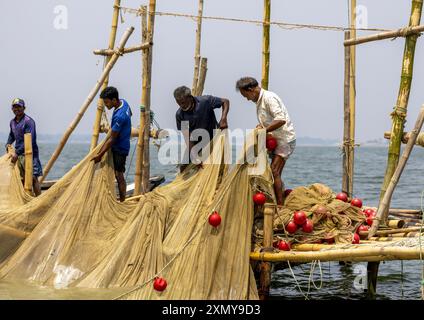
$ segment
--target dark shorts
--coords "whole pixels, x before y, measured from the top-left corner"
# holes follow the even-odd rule
[[[126,158],[128,157],[125,155],[123,155],[117,152],[114,152],[112,151],[113,158],[114,170],[118,172],[125,172]]]
[[[33,160],[33,176],[35,177],[39,177],[43,175],[42,166],[40,161],[38,157],[34,157]],[[24,178],[25,174],[25,156],[23,155],[19,155],[18,158],[18,167],[22,178]]]

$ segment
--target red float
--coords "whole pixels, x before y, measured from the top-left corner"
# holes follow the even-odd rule
[[[266,197],[263,193],[259,192],[257,193],[253,196],[253,200],[255,204],[259,205],[263,205],[266,201]]]
[[[165,279],[158,277],[159,278],[155,278],[153,285],[155,290],[159,291],[161,292],[165,290],[167,286],[167,283]]]
[[[369,226],[365,225],[361,225],[357,230],[357,233],[362,232],[369,231]]]
[[[219,214],[215,211],[214,213],[209,216],[209,224],[213,226],[214,227],[215,227],[219,226],[221,222],[221,218]]]
[[[329,244],[334,244],[335,243],[335,239],[333,238],[330,238],[326,239],[326,242]]]
[[[362,204],[363,204],[361,199],[357,198],[353,198],[351,201],[351,205],[359,208],[362,208]]]
[[[302,231],[306,233],[311,233],[313,230],[313,222],[311,220],[307,219],[305,223],[304,223],[302,227]]]
[[[359,244],[360,242],[360,238],[358,234],[356,233],[354,233],[352,241],[352,244]]]
[[[269,151],[273,151],[277,146],[277,141],[274,137],[270,136],[266,138],[266,147]]]
[[[363,211],[366,216],[368,217],[375,214],[375,211],[372,209],[366,209]]]
[[[294,213],[293,221],[299,226],[301,226],[306,222],[307,218],[306,213],[302,211],[298,211]]]
[[[289,242],[284,241],[280,241],[278,244],[278,249],[283,251],[287,251],[291,250],[291,247]]]
[[[347,202],[348,201],[348,197],[346,193],[342,192],[340,194],[339,192],[336,196],[336,199],[340,200],[344,202]]]
[[[292,189],[285,189],[284,194],[285,198],[286,197],[292,192]]]
[[[289,233],[294,233],[296,232],[298,227],[297,228],[297,224],[293,221],[290,221],[286,226],[286,231]]]

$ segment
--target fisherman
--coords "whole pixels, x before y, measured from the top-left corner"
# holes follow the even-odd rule
[[[274,180],[274,187],[277,203],[280,207],[283,203],[283,182],[281,176],[285,163],[293,152],[296,145],[296,137],[293,124],[285,106],[281,100],[275,93],[266,90],[260,87],[256,79],[249,77],[244,77],[236,82],[236,90],[240,91],[241,95],[250,101],[256,103],[257,116],[259,123],[258,128],[266,129],[267,137],[271,136],[275,138],[277,142],[277,146],[270,155],[272,160],[271,164],[271,168]]]
[[[97,155],[92,158],[97,164],[100,161],[105,153],[110,149],[112,150],[114,169],[119,191],[119,197],[121,202],[125,201],[126,193],[126,182],[124,176],[126,161],[130,148],[131,126],[131,120],[132,112],[130,107],[126,100],[122,99],[119,99],[119,93],[117,89],[113,87],[107,87],[101,92],[100,96],[108,110],[114,108],[111,124],[112,132],[103,145]]]
[[[190,89],[185,86],[180,86],[174,90],[174,97],[179,107],[176,113],[176,124],[178,130],[182,131],[187,144],[190,157],[189,163],[192,159],[191,152],[192,147],[201,141],[192,141],[191,136],[192,132],[197,129],[202,129],[207,131],[209,141],[213,140],[214,130],[219,129],[223,130],[228,128],[227,116],[230,108],[230,103],[228,99],[208,95],[198,96],[193,96]],[[217,122],[214,109],[222,108],[222,114],[219,123]],[[186,168],[187,164],[183,164],[180,168],[181,172]],[[184,123],[188,123],[188,127],[183,127]]]
[[[37,177],[42,176],[42,167],[39,158],[39,151],[36,139],[36,127],[35,122],[32,118],[25,114],[25,103],[23,99],[17,98],[12,101],[12,111],[15,116],[10,122],[10,131],[6,146],[6,151],[15,141],[15,151],[11,156],[11,160],[13,164],[17,163],[23,182],[25,178],[25,158],[24,135],[27,133],[31,133],[33,158],[33,189],[35,196],[41,195],[41,188]]]

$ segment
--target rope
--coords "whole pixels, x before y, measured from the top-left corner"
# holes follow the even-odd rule
[[[197,19],[201,18],[207,20],[227,21],[232,22],[238,22],[255,24],[260,26],[265,25],[274,25],[286,30],[301,29],[309,29],[325,31],[346,31],[350,30],[367,31],[391,31],[387,29],[373,28],[353,28],[340,26],[318,25],[308,24],[288,23],[277,21],[266,22],[259,20],[246,19],[232,18],[221,17],[215,16],[203,16],[201,17],[197,15],[184,14],[169,12],[154,12],[154,15],[160,16],[164,16],[179,17],[189,18],[197,22]],[[124,7],[120,6],[121,10],[125,13],[135,14],[137,16],[141,16],[141,10],[139,9]]]

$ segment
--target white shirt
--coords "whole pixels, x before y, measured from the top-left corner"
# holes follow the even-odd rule
[[[295,131],[287,110],[285,106],[279,97],[275,93],[262,89],[261,90],[257,104],[257,115],[259,123],[264,127],[266,127],[270,125],[272,121],[277,120],[282,120],[286,123],[281,127],[273,131],[272,132],[273,137],[277,139],[278,144],[286,144],[296,139]]]

